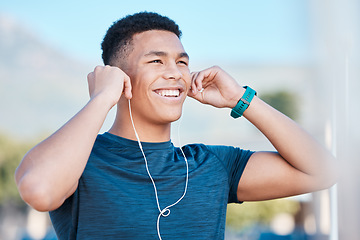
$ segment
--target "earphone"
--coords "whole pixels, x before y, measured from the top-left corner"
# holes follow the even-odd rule
[[[184,160],[186,164],[186,176],[184,193],[183,194],[177,201],[170,205],[162,209],[161,209],[159,201],[158,194],[155,182],[149,170],[148,165],[148,164],[145,153],[144,153],[140,139],[136,130],[132,115],[130,99],[128,100],[129,106],[129,110],[130,118],[135,135],[140,149],[144,158],[146,170],[149,177],[152,183],[154,189],[157,206],[159,213],[157,220],[157,233],[160,240],[162,240],[160,230],[160,220],[161,216],[165,217],[169,216],[171,212],[170,209],[172,207],[179,203],[185,196],[187,191],[189,174],[188,163],[187,159],[181,147],[178,148],[181,150]],[[179,122],[178,131],[178,135],[179,143],[180,145],[180,139],[179,134],[180,124]]]

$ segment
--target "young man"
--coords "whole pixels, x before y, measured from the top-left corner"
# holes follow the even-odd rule
[[[219,67],[212,67],[199,72],[189,73],[189,58],[180,41],[181,31],[172,20],[154,13],[144,12],[125,17],[112,25],[104,39],[102,46],[105,66],[98,66],[88,76],[90,100],[77,114],[55,133],[29,151],[16,171],[16,180],[22,199],[38,211],[49,211],[56,233],[60,239],[224,239],[226,206],[228,202],[256,201],[291,196],[327,188],[333,184],[332,156],[293,121],[259,99],[251,88],[244,88]],[[170,127],[172,122],[180,118],[186,95],[217,108],[230,108],[234,117],[242,115],[262,132],[276,148],[277,152],[252,152],[229,146],[209,146],[200,144],[186,145],[182,149],[174,147],[170,140]],[[113,125],[107,133],[97,135],[109,110],[117,103],[117,114]]]

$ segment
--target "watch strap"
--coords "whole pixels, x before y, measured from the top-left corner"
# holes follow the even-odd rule
[[[244,94],[240,99],[237,104],[232,110],[230,115],[234,118],[237,118],[242,116],[244,112],[249,106],[254,96],[257,94],[256,91],[251,88],[247,86],[244,87],[246,90]]]

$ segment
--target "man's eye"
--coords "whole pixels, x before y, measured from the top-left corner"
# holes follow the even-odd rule
[[[180,61],[177,63],[182,64],[184,64],[182,65],[188,66],[188,63],[185,61]]]
[[[153,60],[149,62],[151,63],[162,63],[162,61],[158,59],[157,60]]]

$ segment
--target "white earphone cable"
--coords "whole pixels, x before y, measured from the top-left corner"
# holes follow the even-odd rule
[[[132,115],[131,108],[130,100],[128,100],[129,104],[129,112],[131,121],[135,134],[138,144],[144,158],[146,170],[151,181],[154,189],[156,201],[159,212],[159,214],[157,220],[157,233],[160,240],[162,240],[160,232],[160,220],[161,216],[166,217],[170,215],[170,208],[174,206],[180,202],[185,196],[187,191],[188,183],[188,176],[189,172],[188,167],[188,162],[186,157],[181,147],[181,144],[180,147],[179,147],[181,151],[184,158],[184,160],[186,164],[186,178],[184,192],[182,196],[174,203],[170,205],[169,205],[163,209],[161,209],[158,196],[156,185],[154,180],[149,170],[148,164],[140,139],[136,130]],[[180,137],[179,131],[181,120],[180,118],[178,129],[178,141],[180,145]]]

